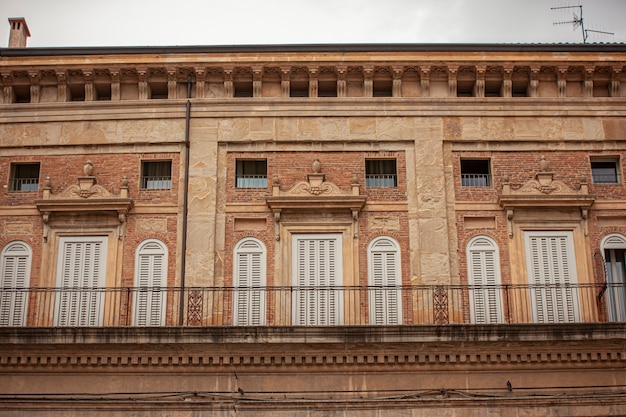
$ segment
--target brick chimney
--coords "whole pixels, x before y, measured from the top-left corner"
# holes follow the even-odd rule
[[[10,27],[9,48],[25,48],[27,44],[27,38],[30,37],[30,34],[25,18],[9,18]]]

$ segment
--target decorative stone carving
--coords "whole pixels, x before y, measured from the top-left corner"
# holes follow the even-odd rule
[[[351,186],[351,192],[345,192],[331,182],[325,180],[325,175],[321,171],[322,163],[317,159],[312,162],[312,173],[307,175],[307,181],[301,181],[287,191],[281,191],[280,186],[281,182],[277,175],[273,177],[273,195],[266,198],[266,202],[274,214],[274,219],[276,223],[275,234],[276,240],[279,240],[280,219],[282,211],[305,211],[314,209],[321,212],[333,210],[341,210],[346,209],[350,210],[354,224],[354,237],[358,237],[358,214],[364,205],[367,197],[359,195],[359,184],[354,180]]]
[[[133,202],[128,193],[128,181],[125,176],[121,182],[120,195],[114,195],[103,187],[97,184],[96,178],[93,174],[93,165],[91,161],[87,161],[83,168],[84,176],[78,176],[78,184],[71,185],[56,195],[51,194],[51,185],[52,181],[49,176],[44,180],[43,198],[34,202],[41,213],[44,224],[44,239],[47,239],[50,216],[55,213],[100,213],[113,212],[117,213],[120,224],[119,237],[123,237],[122,228],[126,220],[126,215],[132,206]]]
[[[581,219],[586,235],[587,233],[587,213],[589,208],[595,200],[595,196],[589,193],[586,177],[581,178],[579,189],[575,190],[561,181],[554,179],[554,173],[548,171],[549,164],[543,155],[540,162],[540,171],[536,174],[534,179],[529,180],[519,188],[515,188],[510,184],[508,176],[503,178],[502,194],[498,196],[499,204],[507,211],[507,217],[509,236],[513,237],[513,230],[512,223],[514,219],[515,210],[521,208],[545,208],[549,209],[572,208],[577,208],[581,210]]]

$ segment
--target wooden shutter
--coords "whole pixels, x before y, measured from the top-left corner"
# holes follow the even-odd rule
[[[62,237],[59,243],[59,255],[57,275],[57,285],[58,289],[55,306],[55,326],[97,326],[102,325],[102,314],[104,294],[104,283],[106,264],[106,250],[107,244],[106,237]]]
[[[573,243],[573,237],[571,232],[525,232],[527,256],[527,264],[531,302],[535,321],[539,323],[550,323],[575,322],[579,320],[577,283],[577,276],[574,262]]]
[[[607,296],[607,303],[609,321],[622,322],[626,321],[626,290],[625,286],[626,276],[626,237],[620,234],[613,233],[606,236],[602,239],[601,245],[602,251],[601,256],[604,266],[605,277],[607,288],[606,292]]]
[[[135,326],[161,326],[165,324],[165,316],[167,277],[167,251],[163,243],[157,240],[148,240],[140,245],[137,250],[136,263],[134,322]]]
[[[244,240],[238,244],[235,253],[234,299],[233,314],[235,325],[265,325],[265,287],[266,283],[265,276],[265,246],[258,240],[249,238]]]
[[[491,239],[482,236],[472,239],[468,245],[469,281],[470,287],[471,313],[472,323],[495,323],[502,322],[502,307],[500,281],[497,251],[497,247]]]
[[[7,246],[3,252],[2,257],[2,263],[0,293],[0,326],[24,326],[26,323],[26,311],[28,296],[27,290],[29,286],[31,257],[31,250],[29,246],[22,242],[16,242]]]
[[[370,285],[369,296],[370,324],[383,325],[400,324],[402,320],[401,297],[401,278],[399,249],[397,243],[390,238],[384,237],[375,240],[371,242],[368,252],[369,260],[369,285]]]
[[[343,319],[342,312],[342,294],[339,288],[342,284],[341,235],[293,235],[294,281],[294,296],[294,325],[334,325],[341,324]]]

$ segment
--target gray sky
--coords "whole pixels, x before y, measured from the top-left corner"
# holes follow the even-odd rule
[[[582,43],[581,29],[569,24],[556,27],[552,22],[572,20],[578,8],[553,12],[550,7],[583,5],[585,29],[615,32],[614,36],[589,33],[588,42],[626,42],[626,0],[475,0],[0,0],[0,19],[5,26],[0,32],[0,47],[8,46],[8,17],[25,17],[31,33],[28,47],[80,46],[134,46],[270,44],[362,43]]]

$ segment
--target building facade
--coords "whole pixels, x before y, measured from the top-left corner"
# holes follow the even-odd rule
[[[626,154],[626,47],[620,44],[584,45],[331,45],[105,48],[25,48],[28,29],[23,19],[12,20],[12,48],[0,49],[0,70],[3,86],[0,108],[0,242],[2,277],[0,296],[0,405],[1,415],[308,416],[552,415],[565,416],[621,416],[626,412],[626,291],[624,287],[626,240],[626,190],[623,177]]]

